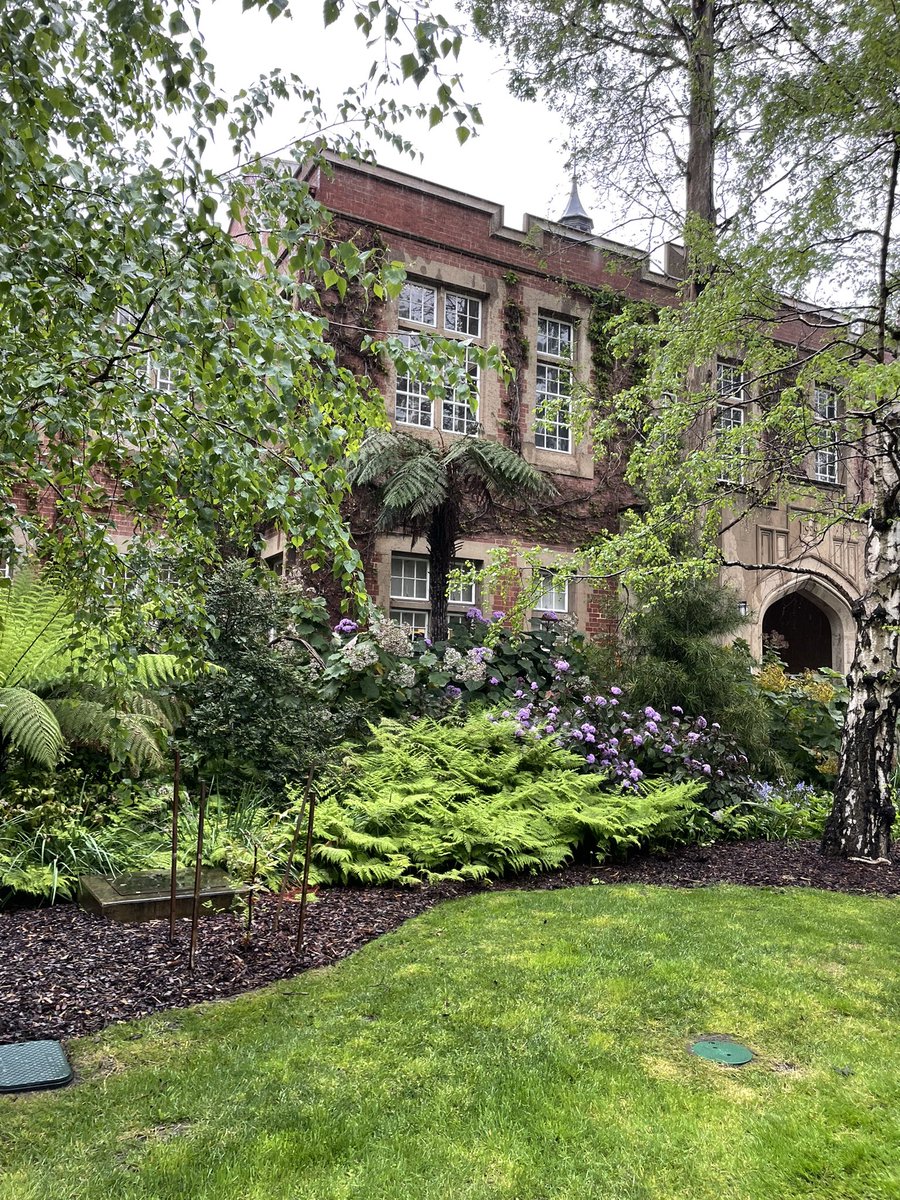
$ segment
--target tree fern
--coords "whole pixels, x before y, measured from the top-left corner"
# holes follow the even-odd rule
[[[76,624],[74,614],[59,591],[32,567],[26,567],[0,589],[0,768],[11,749],[44,767],[54,767],[66,742],[85,745],[116,753],[139,770],[162,764],[161,736],[170,729],[177,710],[174,701],[160,692],[179,677],[177,661],[171,656],[145,654],[138,656],[128,672],[111,682],[109,672],[100,660],[101,648],[94,648],[93,658],[81,645],[76,651]]]
[[[413,540],[423,537],[428,545],[432,583],[437,590],[432,596],[432,636],[439,641],[447,637],[445,587],[464,524],[467,507],[493,503],[499,497],[526,502],[531,498],[551,494],[554,489],[549,478],[506,445],[469,435],[454,440],[449,449],[399,432],[379,430],[368,435],[347,467],[351,485],[377,487],[381,506],[379,525],[382,529],[398,529],[410,535]]]
[[[54,767],[64,743],[62,732],[56,716],[43,700],[28,689],[20,687],[2,687],[0,691],[0,736],[38,764],[47,767]]]

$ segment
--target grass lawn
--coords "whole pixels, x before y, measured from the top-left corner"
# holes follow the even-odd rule
[[[68,1090],[0,1101],[0,1199],[13,1200],[646,1200],[896,1200],[900,1195],[900,991],[897,975],[900,902],[815,892],[716,888],[688,892],[631,886],[478,896],[444,905],[330,969],[298,977],[254,995],[121,1026],[69,1046],[81,1082]],[[716,1066],[686,1054],[688,1039],[709,1032],[730,1032],[750,1044],[759,1057],[743,1069]]]

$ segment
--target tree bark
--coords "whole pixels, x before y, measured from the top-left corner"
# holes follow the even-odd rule
[[[688,145],[686,177],[686,236],[688,255],[687,263],[690,299],[695,299],[702,289],[706,266],[691,245],[705,226],[712,232],[715,228],[714,185],[715,86],[714,66],[715,58],[715,0],[692,0],[691,36],[688,43],[689,81]]]
[[[857,627],[855,655],[847,681],[850,692],[833,807],[827,822],[821,849],[827,855],[879,860],[889,858],[895,810],[892,803],[892,784],[897,745],[897,725],[900,703],[897,674],[900,637],[900,411],[882,422],[877,432],[883,442],[877,468],[876,493],[869,519],[865,553],[866,590],[853,609]]]
[[[448,616],[447,593],[449,576],[458,546],[459,521],[457,507],[454,501],[448,499],[436,509],[432,517],[427,538],[430,569],[431,637],[436,641],[446,640],[448,635]]]

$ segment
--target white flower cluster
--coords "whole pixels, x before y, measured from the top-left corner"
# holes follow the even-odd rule
[[[474,656],[472,651],[469,651],[466,658],[457,669],[457,678],[463,681],[480,681],[485,678],[486,670],[486,663],[479,657]]]
[[[400,667],[391,673],[390,679],[393,684],[402,688],[410,688],[414,686],[416,681],[416,672],[414,667],[410,664],[405,664]]]
[[[377,645],[386,652],[396,656],[404,656],[409,653],[411,641],[409,629],[393,621],[386,620],[373,624],[372,633]]]
[[[486,665],[493,657],[493,651],[483,647],[477,647],[469,650],[465,657],[458,651],[451,647],[444,652],[444,668],[453,674],[456,679],[463,681],[480,681],[484,679],[486,674]]]
[[[350,669],[356,671],[363,671],[378,661],[378,654],[376,646],[370,642],[358,642],[354,640],[343,647],[341,653],[345,662]]]

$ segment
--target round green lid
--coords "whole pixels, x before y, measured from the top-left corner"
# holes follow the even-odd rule
[[[689,1048],[692,1053],[702,1058],[718,1063],[737,1066],[746,1064],[754,1058],[753,1053],[744,1045],[728,1037],[711,1035],[693,1042]]]

